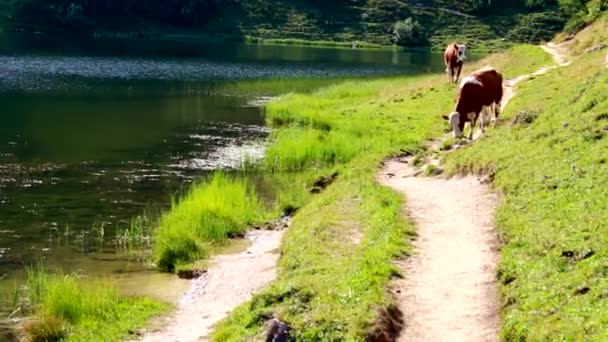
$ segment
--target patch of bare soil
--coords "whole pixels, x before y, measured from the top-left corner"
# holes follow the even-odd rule
[[[284,230],[256,230],[247,234],[247,238],[251,241],[251,246],[245,251],[238,254],[228,255],[220,255],[213,257],[211,261],[212,265],[205,274],[193,281],[191,288],[180,301],[177,311],[170,317],[156,324],[159,328],[154,331],[145,332],[141,341],[150,342],[180,342],[203,341],[208,339],[213,326],[228,315],[231,311],[241,304],[247,301],[256,293],[272,282],[276,276],[276,265],[279,255],[278,250]]]

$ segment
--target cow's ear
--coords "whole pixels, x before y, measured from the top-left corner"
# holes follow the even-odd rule
[[[443,116],[442,114],[442,118],[445,120],[449,120],[449,116],[444,114]]]

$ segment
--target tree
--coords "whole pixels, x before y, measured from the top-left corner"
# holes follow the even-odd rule
[[[396,22],[393,29],[393,41],[396,45],[405,46],[412,46],[423,45],[427,42],[427,38],[423,28],[418,22],[414,20],[411,17],[404,20]]]

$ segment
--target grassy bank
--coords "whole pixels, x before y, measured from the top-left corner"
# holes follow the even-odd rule
[[[25,283],[13,292],[7,304],[14,307],[16,311],[23,315],[34,315],[23,326],[23,330],[28,340],[33,341],[119,341],[129,336],[129,332],[145,326],[151,317],[167,312],[170,305],[143,298],[127,297],[121,296],[111,284],[96,280],[86,280],[70,275],[50,275],[40,266],[35,266],[27,269],[27,279]]]
[[[218,341],[240,341],[260,338],[264,323],[275,315],[293,326],[295,340],[362,340],[390,334],[393,300],[387,292],[388,281],[397,274],[392,262],[409,251],[408,237],[412,232],[411,224],[402,220],[402,197],[378,184],[375,177],[378,166],[387,155],[419,150],[426,139],[441,134],[446,125],[439,116],[452,109],[456,88],[447,84],[443,75],[407,78],[393,78],[364,82],[349,82],[325,88],[311,94],[289,94],[271,103],[267,108],[268,120],[275,128],[264,164],[265,168],[277,171],[323,168],[333,166],[339,173],[338,180],[324,192],[314,197],[295,216],[292,226],[284,238],[278,280],[269,288],[239,308],[217,327],[213,338]],[[530,46],[522,46],[508,52],[494,56],[468,67],[468,71],[489,63],[504,70],[506,75],[529,71],[550,60],[540,49]]]
[[[253,226],[277,219],[282,213],[289,213],[305,204],[310,197],[309,191],[313,183],[320,175],[331,171],[314,170],[279,174],[262,174],[254,170],[247,173],[232,174],[216,173],[194,185],[190,189],[183,197],[173,200],[171,208],[160,217],[158,225],[153,234],[154,248],[154,261],[158,268],[171,273],[178,268],[191,268],[192,263],[206,258],[218,249],[225,247],[229,239],[242,236]]]
[[[550,74],[537,77],[519,87],[517,96],[504,113],[503,126],[493,131],[472,146],[447,156],[446,166],[449,173],[472,172],[488,173],[493,175],[495,187],[505,195],[497,215],[497,224],[503,244],[499,268],[502,296],[502,339],[509,341],[605,341],[608,337],[608,303],[605,298],[608,291],[606,260],[608,253],[607,229],[608,215],[608,189],[608,95],[606,88],[608,73],[603,64],[605,51],[580,56],[571,66],[554,70]]]

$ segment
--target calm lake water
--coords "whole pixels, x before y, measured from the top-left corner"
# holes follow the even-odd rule
[[[264,97],[295,90],[309,90],[332,82],[336,78],[442,71],[441,58],[437,55],[384,50],[361,50],[161,41],[93,40],[18,34],[0,34],[0,279],[16,278],[26,263],[39,259],[68,271],[89,274],[136,274],[148,268],[121,252],[114,244],[115,229],[149,208],[167,208],[172,195],[186,184],[212,170],[238,167],[245,156],[261,157],[268,132],[258,105]],[[103,240],[94,226],[104,225]],[[294,82],[275,82],[271,80],[292,78]]]

